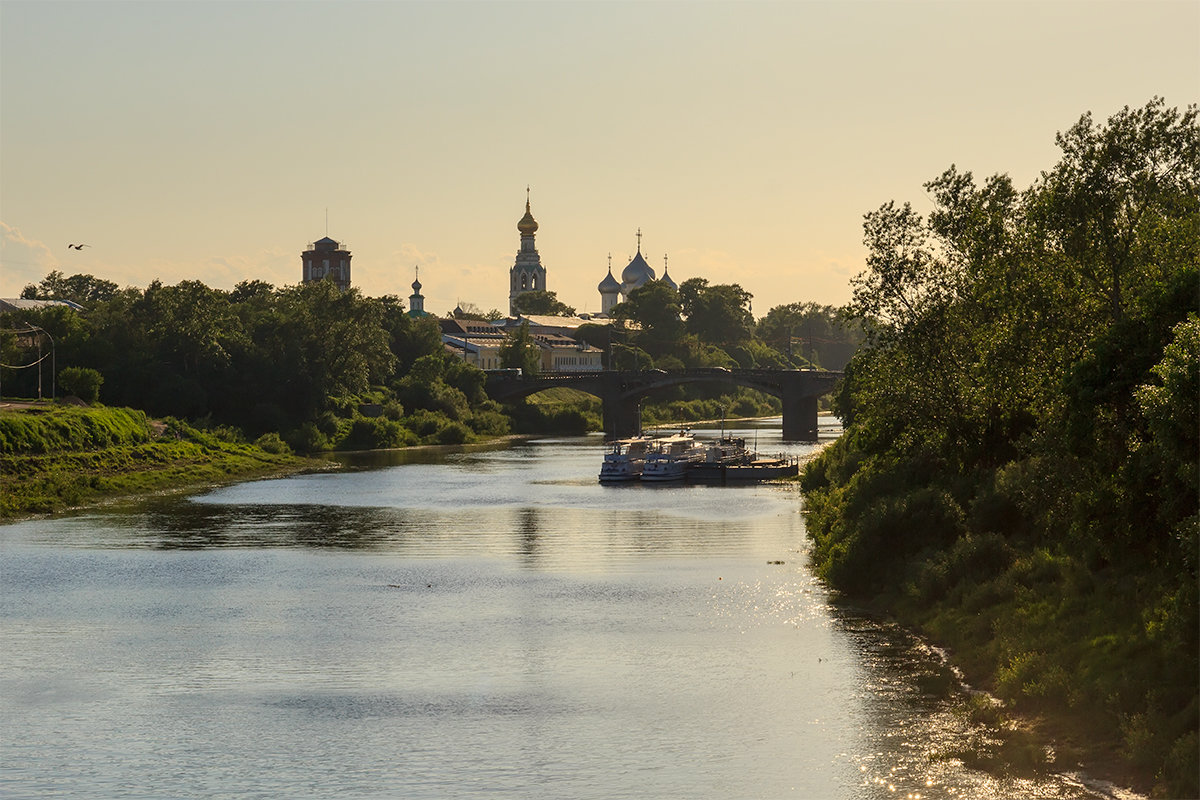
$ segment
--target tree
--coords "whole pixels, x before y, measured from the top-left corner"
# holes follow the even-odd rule
[[[100,279],[88,274],[76,274],[66,278],[61,271],[51,271],[38,285],[29,284],[22,290],[21,297],[27,299],[48,299],[69,301],[84,305],[109,299],[115,295],[118,289],[117,285],[110,281]]]
[[[577,310],[559,301],[555,292],[543,290],[521,292],[513,301],[514,308],[518,313],[529,315],[574,316]]]
[[[416,360],[423,356],[442,352],[443,348],[440,329],[437,320],[432,317],[421,317],[415,318],[408,316],[404,303],[398,296],[388,295],[378,299],[383,311],[383,325],[388,334],[390,351],[396,359],[396,374],[405,375]]]
[[[838,308],[811,303],[793,303],[774,307],[756,324],[756,336],[786,358],[791,365],[812,364],[829,370],[842,370],[863,341],[864,336],[861,323],[847,318]]]
[[[1125,108],[1102,125],[1097,125],[1088,112],[1077,124],[1055,138],[1064,155],[1054,169],[1042,175],[1031,214],[1043,230],[1048,248],[1079,281],[1105,303],[1110,320],[1118,321],[1125,315],[1128,290],[1162,277],[1162,261],[1145,249],[1152,240],[1172,248],[1181,247],[1195,255],[1197,233],[1192,215],[1183,212],[1195,208],[1200,180],[1200,132],[1195,105],[1183,111],[1166,107],[1164,99],[1156,97],[1140,109]],[[1173,229],[1191,239],[1170,243],[1162,240]]]
[[[753,318],[749,310],[752,295],[736,284],[710,286],[704,278],[691,278],[679,286],[678,295],[682,312],[686,319],[687,331],[696,335],[705,343],[721,346],[745,343],[753,335]]]
[[[541,358],[540,350],[530,334],[528,322],[523,321],[518,329],[514,332],[510,332],[508,340],[500,349],[499,353],[501,366],[510,369],[514,368],[521,369],[523,374],[528,376],[537,374],[540,370]]]
[[[661,281],[652,281],[632,291],[626,300],[613,307],[609,315],[617,321],[633,323],[637,330],[633,337],[637,345],[653,355],[662,355],[673,349],[684,332],[684,324],[681,318],[682,311],[676,290]]]

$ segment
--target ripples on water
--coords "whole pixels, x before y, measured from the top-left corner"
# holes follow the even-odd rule
[[[1070,775],[998,778],[966,767],[956,756],[964,741],[986,735],[955,712],[954,681],[936,654],[902,634],[838,608],[807,571],[798,497],[793,487],[601,487],[594,481],[602,449],[595,438],[537,442],[452,455],[408,452],[349,461],[344,471],[230,486],[190,500],[156,500],[135,511],[20,523],[0,528],[3,563],[0,671],[0,789],[6,796],[275,797],[309,796],[380,797],[650,798],[1097,797]]]

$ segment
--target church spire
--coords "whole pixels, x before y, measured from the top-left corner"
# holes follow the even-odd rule
[[[421,293],[422,285],[419,280],[419,265],[414,267],[415,278],[412,284],[413,293],[409,298],[409,310],[407,313],[409,317],[421,317],[429,315],[424,309],[424,298]]]
[[[519,295],[528,291],[544,291],[546,287],[546,268],[541,264],[540,257],[535,246],[535,234],[539,227],[531,212],[530,188],[527,184],[527,199],[525,213],[517,225],[520,236],[520,247],[510,273],[509,315],[516,315],[515,299]]]

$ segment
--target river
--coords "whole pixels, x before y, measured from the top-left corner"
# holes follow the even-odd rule
[[[348,456],[339,471],[238,484],[192,495],[0,527],[0,794],[6,797],[673,798],[902,798],[1121,797],[1068,772],[1037,776],[995,775],[968,767],[959,755],[990,735],[956,712],[961,693],[937,654],[909,636],[839,606],[808,570],[800,498],[794,486],[599,486],[601,440],[592,436],[528,441],[451,452],[409,451]],[[813,445],[783,445],[777,422],[740,431],[765,451],[811,452]]]

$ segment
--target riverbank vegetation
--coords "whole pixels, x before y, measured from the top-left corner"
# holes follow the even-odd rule
[[[926,186],[934,208],[926,215],[892,201],[864,217],[867,269],[857,278],[851,311],[869,331],[869,343],[852,358],[834,406],[847,432],[807,468],[802,479],[814,567],[835,589],[924,632],[951,650],[970,681],[995,693],[1018,713],[1058,720],[1058,733],[1084,751],[1109,754],[1157,796],[1200,797],[1198,609],[1200,398],[1200,133],[1195,106],[1180,112],[1157,99],[1098,123],[1089,114],[1057,138],[1062,158],[1023,192],[1004,174],[982,181],[953,166]]]
[[[239,433],[230,429],[201,430],[175,419],[153,422],[140,410],[98,407],[84,408],[44,404],[0,413],[0,519],[53,512],[117,497],[150,493],[300,470],[312,462],[294,456],[276,435],[266,434],[253,444],[242,441]]]

